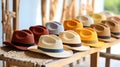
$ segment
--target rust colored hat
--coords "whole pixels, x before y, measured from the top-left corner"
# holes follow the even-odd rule
[[[77,28],[82,29],[83,28],[83,24],[78,20],[77,19],[73,19],[71,20],[65,20],[63,26],[64,24],[64,29],[67,30],[73,30]]]
[[[112,42],[116,40],[116,39],[111,37],[110,27],[106,25],[99,23],[101,24],[92,24],[91,27],[92,28],[97,32],[98,38],[100,41],[108,42]]]
[[[97,34],[95,30],[91,28],[84,28],[80,30],[79,34],[81,38],[83,44],[87,46],[97,47],[101,47],[104,46],[104,42],[100,42],[98,39]]]
[[[120,38],[120,25],[117,21],[111,20],[106,20],[108,21],[103,21],[101,22],[110,27],[111,34],[113,37]]]
[[[38,44],[39,37],[42,35],[46,35],[50,33],[49,32],[47,28],[43,26],[38,25],[36,26],[31,26],[29,29],[33,32],[34,36],[35,43]]]
[[[7,41],[3,42],[3,44],[7,44],[5,45],[16,47],[18,49],[23,50],[27,50],[28,47],[35,45],[34,38],[34,37],[33,33],[29,30],[17,30],[13,32],[12,39],[11,41]]]

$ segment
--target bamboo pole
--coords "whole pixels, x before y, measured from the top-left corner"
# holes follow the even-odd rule
[[[76,0],[72,0],[71,3],[72,1],[72,18],[75,18],[77,15],[77,5]]]
[[[41,8],[42,12],[41,10],[42,18],[42,25],[44,26],[47,20],[46,17],[46,4],[47,0],[41,0]]]
[[[65,18],[65,14],[66,6],[66,0],[63,0],[63,4],[62,11],[61,22],[63,24]]]
[[[55,15],[58,5],[58,0],[50,0],[50,21],[52,21],[54,19]]]
[[[4,11],[5,4],[5,0],[2,0],[2,43],[4,40],[4,33],[5,33],[4,28],[5,16],[5,12],[4,14],[5,9]]]
[[[94,14],[95,3],[95,0],[92,0],[92,8]]]

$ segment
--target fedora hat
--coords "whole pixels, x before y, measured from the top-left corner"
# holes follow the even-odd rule
[[[112,16],[106,19],[111,20],[113,20],[119,23],[120,25],[120,17],[118,16]]]
[[[3,44],[5,44],[9,46],[12,46],[18,49],[23,50],[27,50],[28,47],[31,46],[35,45],[34,38],[34,37],[33,33],[29,30],[17,30],[13,32],[12,39],[11,41],[4,41]]]
[[[68,31],[60,32],[59,36],[62,40],[65,48],[66,48],[78,51],[85,51],[90,49],[90,47],[82,45],[81,42],[81,40],[79,34],[72,30],[66,30]]]
[[[114,14],[112,12],[108,11],[102,11],[104,12],[100,12],[100,14],[104,14],[106,17],[106,18],[114,16]]]
[[[83,44],[87,46],[97,47],[101,47],[104,46],[104,42],[100,42],[98,39],[97,34],[95,30],[91,28],[84,28],[80,30],[79,34],[81,38]]]
[[[51,22],[46,23],[46,25],[45,25],[47,29],[48,29],[50,34],[53,34],[58,35],[59,33],[64,31],[64,28],[62,24],[58,22],[55,21]]]
[[[43,26],[37,25],[36,26],[32,26],[28,29],[31,30],[33,32],[34,36],[35,43],[38,44],[39,37],[42,35],[46,35],[50,33],[49,32],[47,28]]]
[[[92,17],[94,21],[95,25],[96,23],[100,23],[102,20],[106,20],[106,19],[105,15],[101,14],[93,14]]]
[[[110,27],[101,23],[97,24],[92,24],[91,27],[92,28],[97,32],[98,38],[100,41],[109,42],[111,42],[116,41],[114,40],[116,39],[111,37]]]
[[[32,46],[28,48],[28,50],[39,53],[45,54],[52,57],[61,58],[69,57],[73,55],[73,52],[70,50],[64,50],[63,46],[62,41],[58,36],[54,35],[42,35],[39,40],[38,45]]]
[[[83,24],[78,20],[76,19],[73,19],[69,20],[65,20],[63,25],[64,25],[65,30],[73,30],[77,28],[82,29],[83,28]]]
[[[82,22],[84,27],[90,27],[91,24],[94,24],[93,18],[87,15],[83,15],[81,16],[77,16],[77,20],[78,19]]]
[[[118,38],[120,38],[120,25],[117,21],[111,20],[105,20],[107,21],[103,21],[101,22],[110,27],[111,35],[112,36]]]

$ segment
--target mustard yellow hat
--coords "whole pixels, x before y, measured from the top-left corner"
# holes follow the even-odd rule
[[[70,20],[65,20],[63,26],[64,24],[64,29],[67,30],[75,30],[77,28],[82,29],[83,28],[83,24],[78,20],[76,19],[72,19]]]
[[[102,20],[106,20],[106,16],[103,14],[93,14],[92,17],[94,20],[95,25],[96,23],[100,23]]]
[[[79,31],[78,32],[81,38],[83,44],[87,46],[97,47],[101,47],[104,46],[104,42],[102,42],[98,41],[98,39],[97,34],[95,30],[91,28],[84,28]]]

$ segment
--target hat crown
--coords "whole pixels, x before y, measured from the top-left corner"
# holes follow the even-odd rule
[[[78,35],[75,31],[71,30],[66,30],[68,31],[60,32],[59,37],[62,39],[63,43],[64,43],[77,44],[81,43],[81,40],[79,34]]]
[[[63,50],[63,47],[61,39],[55,35],[42,35],[39,40],[38,45],[40,47],[48,49],[61,49],[62,48]]]
[[[25,44],[29,44],[34,43],[34,37],[31,31],[27,30],[17,30],[13,32],[12,41],[13,42],[21,43]]]

